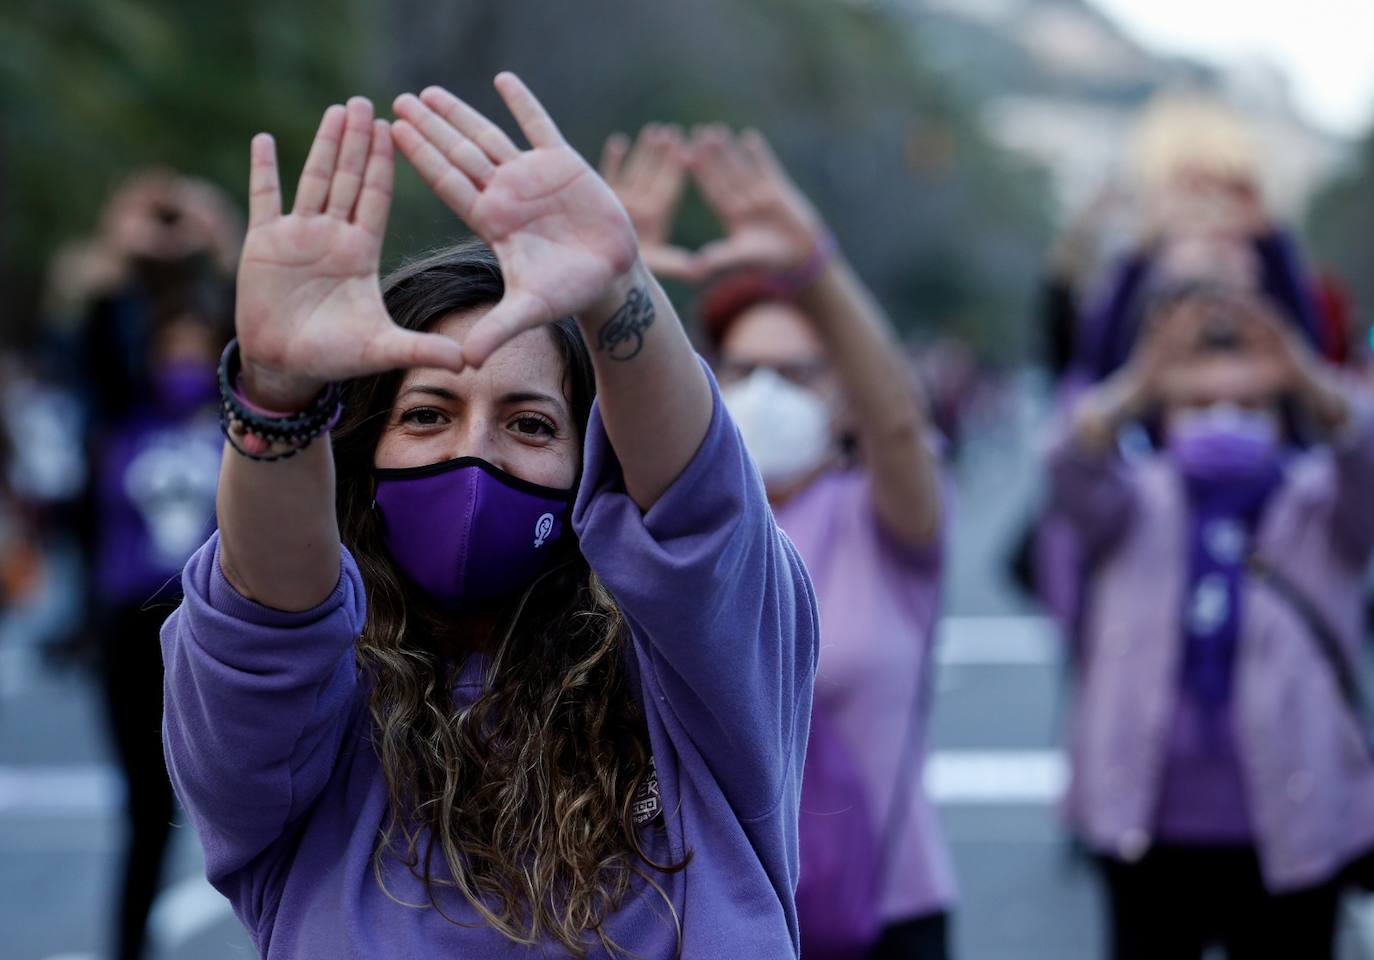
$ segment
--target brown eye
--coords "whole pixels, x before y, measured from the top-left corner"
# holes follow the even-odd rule
[[[423,426],[429,426],[441,424],[444,420],[442,412],[430,407],[417,407],[403,413],[400,419],[402,423],[408,423]]]
[[[544,418],[527,414],[516,418],[512,425],[518,434],[528,437],[553,437],[556,432],[552,423]]]

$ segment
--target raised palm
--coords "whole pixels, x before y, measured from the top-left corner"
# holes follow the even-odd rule
[[[279,405],[300,403],[323,383],[408,366],[462,367],[462,348],[450,338],[401,330],[389,318],[381,298],[378,264],[389,208],[394,166],[389,125],[373,119],[371,103],[356,97],[346,106],[327,109],[301,176],[292,212],[284,215],[272,138],[262,134],[253,140],[250,182],[250,221],[239,270],[236,324],[244,363],[260,401]]]
[[[797,268],[811,257],[826,228],[808,201],[792,183],[761,134],[750,129],[737,138],[724,126],[707,126],[695,130],[691,146],[692,171],[704,197],[720,219],[726,236],[701,248],[697,254],[697,273],[702,276],[744,267],[784,272]]]
[[[690,280],[696,279],[696,257],[693,251],[674,245],[670,238],[674,217],[687,181],[688,151],[680,128],[675,125],[649,124],[642,129],[633,144],[625,134],[613,134],[605,143],[599,168],[601,176],[614,191],[626,210],[636,230],[641,254],[647,266],[658,276]]]
[[[522,152],[499,127],[447,91],[431,86],[418,97],[407,94],[396,99],[395,143],[440,197],[491,247],[501,263],[506,289],[504,300],[470,330],[464,345],[465,359],[480,365],[497,347],[522,331],[592,307],[632,267],[637,255],[635,231],[614,193],[562,137],[551,118],[519,79],[508,73],[497,77],[497,88],[532,146]]]

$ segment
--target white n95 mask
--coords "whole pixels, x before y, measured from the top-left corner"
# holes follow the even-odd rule
[[[760,366],[745,378],[722,389],[721,394],[726,408],[739,428],[746,447],[768,487],[782,486],[802,478],[826,460],[831,444],[829,411],[823,400],[810,390],[793,384],[771,368]]]

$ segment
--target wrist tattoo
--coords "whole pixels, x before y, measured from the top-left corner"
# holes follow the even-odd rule
[[[630,292],[626,300],[602,326],[596,335],[596,351],[608,353],[609,358],[618,361],[629,361],[640,353],[643,347],[645,331],[654,323],[655,312],[651,297],[642,287],[635,287]]]

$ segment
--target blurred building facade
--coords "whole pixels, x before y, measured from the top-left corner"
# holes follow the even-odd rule
[[[1151,52],[1088,0],[892,0],[918,37],[932,67],[961,85],[980,105],[985,128],[997,143],[1042,163],[1051,174],[1060,214],[1081,208],[1105,186],[1126,174],[1134,123],[1145,103],[1161,92],[1201,93],[1222,99],[1245,117],[1258,154],[1265,159],[1261,174],[1271,207],[1286,219],[1302,215],[1313,195],[1348,156],[1350,144],[1317,128],[1296,110],[1286,76],[1275,66],[1260,61],[1223,66]]]

